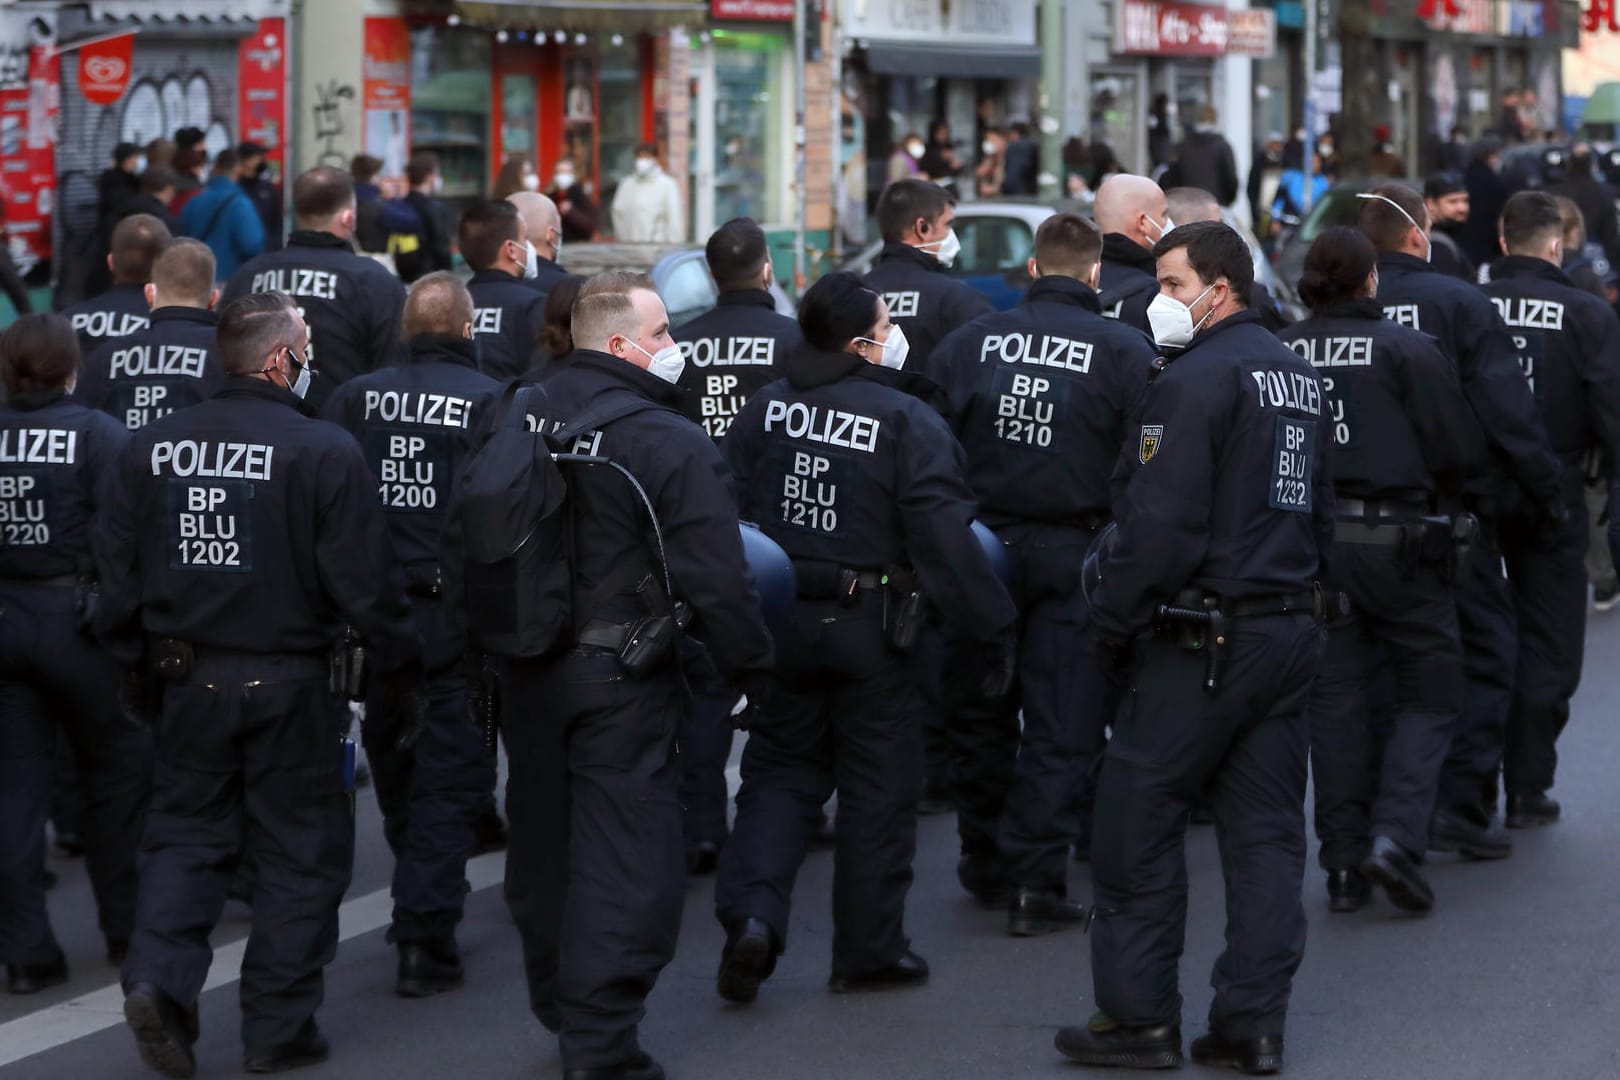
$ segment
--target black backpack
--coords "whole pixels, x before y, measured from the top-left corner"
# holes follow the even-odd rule
[[[607,466],[626,477],[646,507],[663,564],[662,540],[653,506],[642,487],[628,471],[605,457],[560,452],[574,439],[626,416],[662,407],[628,392],[585,412],[566,425],[546,434],[528,430],[529,401],[545,396],[540,386],[509,386],[495,412],[491,434],[465,459],[457,478],[452,527],[460,534],[464,608],[470,644],[475,652],[512,659],[533,659],[572,642],[575,629],[571,557],[573,533],[567,482],[561,465]],[[598,597],[630,583],[630,575],[597,588]],[[665,596],[670,595],[666,564],[664,571]]]

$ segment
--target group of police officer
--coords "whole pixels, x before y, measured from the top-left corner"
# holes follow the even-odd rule
[[[253,905],[241,992],[246,1068],[271,1073],[326,1058],[315,1016],[353,859],[353,700],[392,851],[399,994],[429,997],[464,981],[456,937],[499,727],[509,757],[507,902],[520,932],[532,1012],[559,1040],[570,1080],[663,1076],[636,1038],[645,998],[674,951],[687,872],[716,869],[720,997],[751,1003],[785,947],[794,879],[835,791],[832,991],[915,986],[930,974],[904,928],[920,803],[949,799],[959,815],[961,886],[1021,936],[1089,926],[1098,1014],[1057,1036],[1062,1053],[1093,1066],[1166,1067],[1182,1062],[1178,965],[1186,916],[1185,830],[1196,813],[1214,818],[1227,886],[1227,944],[1196,1061],[1261,1073],[1280,1070],[1289,990],[1304,950],[1305,778],[1315,768],[1317,828],[1332,910],[1356,911],[1378,886],[1403,910],[1432,908],[1426,851],[1499,859],[1511,850],[1496,810],[1500,776],[1511,828],[1553,822],[1555,743],[1579,677],[1585,598],[1582,456],[1620,440],[1620,328],[1612,311],[1562,276],[1558,205],[1534,192],[1513,197],[1502,218],[1503,255],[1484,291],[1431,270],[1424,200],[1400,184],[1368,191],[1358,229],[1329,230],[1312,246],[1300,290],[1313,315],[1289,329],[1254,276],[1251,252],[1206,195],[1121,174],[1099,189],[1094,220],[1057,213],[1037,229],[1024,302],[1002,313],[947,272],[959,249],[950,194],[923,180],[892,183],[877,206],[885,247],[871,275],[829,274],[806,291],[796,320],[775,313],[765,234],[745,218],[724,224],[707,243],[719,306],[676,329],[646,275],[563,276],[556,207],[532,193],[469,208],[459,230],[472,281],[434,273],[405,291],[380,264],[353,253],[354,183],[323,167],[294,183],[297,232],[215,290],[212,254],[136,215],[113,236],[113,291],[64,315],[20,319],[0,339],[8,402],[0,414],[0,695],[16,716],[0,749],[0,942],[14,993],[67,978],[44,912],[43,832],[58,725],[72,740],[84,785],[95,898],[141,1057],[165,1076],[191,1076],[209,936],[235,880]],[[555,456],[567,476],[559,547],[566,628],[540,649],[473,649],[473,630],[522,610],[475,581],[464,489],[510,444],[503,477],[528,484]],[[738,518],[773,540],[794,599],[766,620],[767,575]],[[734,725],[750,730],[730,834],[724,773]],[[1092,905],[1068,895],[1070,854],[1091,861]]]

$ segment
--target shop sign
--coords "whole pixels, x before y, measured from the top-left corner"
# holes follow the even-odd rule
[[[26,275],[51,257],[51,224],[55,193],[55,153],[60,97],[59,61],[54,50],[54,16],[0,10],[0,199],[4,199],[0,234],[20,272]]]
[[[287,77],[284,17],[271,17],[258,20],[256,32],[239,45],[238,68],[239,102],[239,128],[242,140],[255,142],[267,148],[267,157],[279,170],[284,166],[286,114],[286,87]]]
[[[1546,0],[1418,0],[1415,13],[1425,24],[1438,31],[1480,36],[1539,37],[1546,33],[1549,23]],[[1591,23],[1593,10],[1604,4],[1612,5],[1614,0],[1589,0],[1594,8],[1587,10],[1586,23]]]
[[[944,38],[951,46],[998,45],[1030,46],[1036,43],[1036,11],[1033,0],[908,0],[855,0],[850,6],[845,35],[859,40],[882,42],[915,42],[938,46]]]
[[[78,86],[84,97],[94,105],[103,106],[117,102],[127,90],[131,80],[134,34],[126,33],[81,46],[77,51],[79,59]]]
[[[367,17],[364,26],[363,87],[363,130],[364,152],[383,161],[383,177],[403,176],[409,153],[409,140],[411,92],[411,46],[408,26],[402,18]]]
[[[1226,55],[1266,59],[1275,56],[1277,21],[1274,12],[1264,9],[1228,10],[1228,31]]]
[[[789,22],[793,20],[794,7],[793,0],[711,0],[710,13],[712,18],[723,20],[742,20],[760,22]]]
[[[1166,0],[1119,0],[1114,49],[1116,53],[1170,56],[1220,56],[1226,54],[1229,28],[1228,12],[1224,8]]]

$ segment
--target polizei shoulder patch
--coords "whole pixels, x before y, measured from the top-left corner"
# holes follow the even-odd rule
[[[1163,425],[1142,425],[1140,435],[1139,458],[1140,464],[1147,464],[1154,456],[1161,443],[1164,431]]]

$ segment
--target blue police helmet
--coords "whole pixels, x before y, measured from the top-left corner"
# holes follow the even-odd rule
[[[753,584],[761,599],[763,615],[774,633],[783,625],[793,612],[796,602],[796,580],[791,560],[781,547],[755,526],[749,523],[739,523],[746,566]]]
[[[994,573],[1004,586],[1011,586],[1011,564],[1004,545],[991,529],[978,520],[971,522],[971,528],[985,552]]]
[[[1094,605],[1100,598],[1104,563],[1111,558],[1118,544],[1118,522],[1110,521],[1097,535],[1090,546],[1084,559],[1082,569],[1082,586],[1088,605]]]

